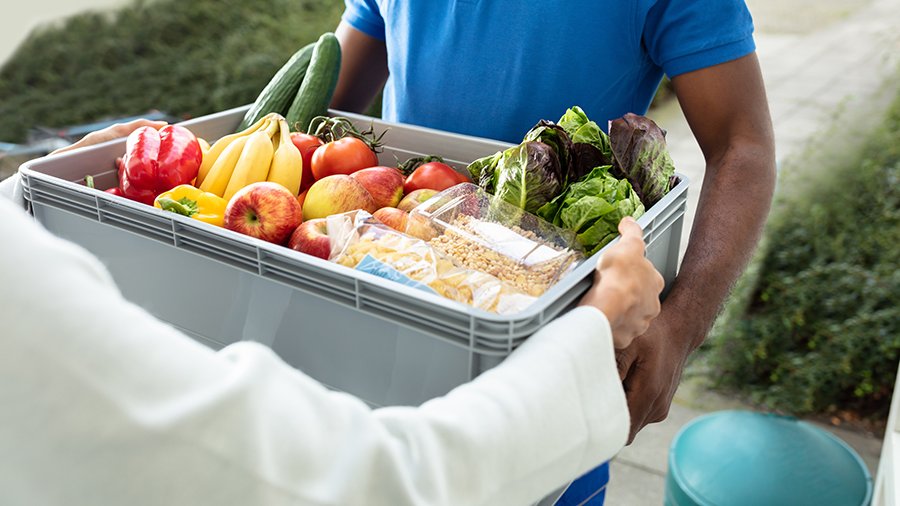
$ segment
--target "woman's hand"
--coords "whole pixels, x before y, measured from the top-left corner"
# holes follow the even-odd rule
[[[645,258],[645,246],[642,236],[642,230],[633,218],[625,217],[618,226],[621,237],[618,243],[609,248],[602,256],[598,264],[593,287],[581,300],[580,305],[591,305],[601,310],[606,316],[611,326],[615,348],[620,349],[628,347],[634,339],[644,333],[648,328],[650,323],[660,312],[659,296],[664,286],[664,280],[649,260]]]
[[[149,126],[158,130],[168,124],[163,121],[154,121],[143,119],[138,119],[125,123],[118,123],[101,130],[90,133],[72,145],[61,148],[51,153],[53,155],[88,146],[126,137],[132,132],[137,129],[144,126]]]

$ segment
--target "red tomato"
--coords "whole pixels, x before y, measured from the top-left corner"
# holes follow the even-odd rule
[[[448,165],[440,162],[428,162],[415,169],[407,178],[404,185],[404,194],[408,194],[419,189],[429,189],[437,191],[441,191],[461,183],[470,182],[468,177],[458,172]]]
[[[364,141],[353,137],[346,137],[323,145],[316,149],[313,154],[311,164],[313,175],[317,181],[327,176],[339,174],[349,175],[359,170],[377,165],[378,161],[377,156]]]
[[[311,162],[314,151],[324,143],[316,136],[300,132],[295,132],[290,134],[292,142],[298,149],[302,155],[303,165],[300,193],[304,191],[313,184],[314,178],[312,173]]]

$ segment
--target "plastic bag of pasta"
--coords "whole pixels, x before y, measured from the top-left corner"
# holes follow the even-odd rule
[[[535,298],[490,274],[460,266],[451,258],[437,250],[422,240],[394,230],[363,213],[329,217],[329,236],[340,245],[331,256],[330,260],[341,265],[397,282],[487,311],[502,314],[511,314],[521,311],[533,302]]]

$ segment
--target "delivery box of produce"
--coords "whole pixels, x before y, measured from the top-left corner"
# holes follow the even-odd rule
[[[374,405],[417,404],[444,393],[502,361],[523,340],[574,303],[589,287],[600,249],[612,239],[607,229],[621,214],[638,214],[651,259],[669,283],[675,276],[688,181],[678,176],[646,211],[628,190],[654,192],[653,182],[637,179],[627,188],[609,173],[623,168],[576,169],[579,145],[598,140],[590,125],[575,128],[564,167],[536,167],[545,159],[535,154],[556,130],[546,126],[518,146],[335,112],[359,131],[372,130],[382,138],[376,164],[395,168],[399,161],[438,155],[442,161],[414,160],[426,185],[446,179],[443,163],[478,184],[459,185],[443,193],[416,186],[379,195],[367,190],[361,206],[351,190],[391,176],[388,170],[343,174],[333,165],[296,198],[301,189],[263,180],[229,189],[230,181],[178,186],[151,199],[141,192],[134,200],[121,194],[124,174],[148,155],[121,140],[27,163],[21,168],[28,202],[36,219],[53,232],[81,244],[104,261],[127,297],[199,340],[217,348],[245,338],[267,344],[286,360],[329,386],[353,393]],[[437,290],[389,280],[381,269],[358,269],[359,261],[348,259],[366,245],[338,250],[330,245],[325,215],[343,212],[341,200],[369,215],[367,228],[357,228],[356,241],[391,238],[404,255],[434,255],[448,259],[454,273],[476,270],[523,297],[528,302],[502,314],[441,296]],[[532,272],[479,271],[477,260],[453,255],[460,241],[500,254],[497,266],[523,262],[521,245],[530,239],[531,248],[553,261],[542,265],[552,271],[541,283],[517,283]],[[246,106],[180,124],[199,138],[213,141],[234,134],[247,111]],[[252,206],[268,199],[275,203],[278,226],[263,231]],[[392,231],[401,208],[407,229],[426,223],[432,235],[424,237]],[[271,164],[286,132],[278,119],[268,125],[272,142]],[[540,181],[526,181],[536,170],[550,170],[556,179],[554,191],[546,191]],[[205,180],[215,177],[216,166],[200,164]],[[505,219],[496,220],[498,206],[506,206]],[[194,160],[192,147],[186,147],[182,158]],[[502,242],[504,237],[514,239],[506,247],[484,241]],[[315,246],[324,242],[327,253],[316,254]],[[404,186],[418,179],[400,177]],[[211,149],[198,140],[205,155]]]

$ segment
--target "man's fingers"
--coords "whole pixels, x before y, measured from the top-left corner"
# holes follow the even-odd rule
[[[628,376],[635,361],[635,354],[632,350],[634,348],[626,348],[621,350],[616,350],[615,357],[620,380],[624,382],[627,376]]]
[[[628,440],[628,446],[632,443],[636,435],[645,424],[647,419],[650,403],[648,403],[646,388],[644,384],[637,375],[630,375],[626,379],[623,386],[625,391],[627,403],[630,415],[630,428]]]
[[[648,424],[651,423],[660,423],[664,421],[668,418],[669,410],[670,405],[662,408],[657,408],[654,412],[649,414],[646,420]],[[658,402],[656,405],[659,406]]]
[[[633,442],[636,435],[639,431],[636,427],[640,427],[643,423],[644,415],[640,410],[637,400],[640,397],[637,395],[631,381],[626,380],[624,387],[629,414],[630,425],[628,437],[626,445],[631,445]]]

